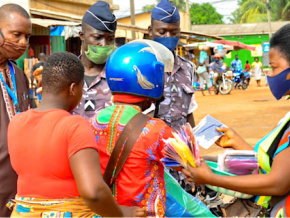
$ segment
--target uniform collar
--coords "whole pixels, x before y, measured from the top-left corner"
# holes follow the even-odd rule
[[[178,71],[181,66],[181,61],[179,55],[174,54],[174,64],[173,71],[170,73],[169,74],[173,75]]]

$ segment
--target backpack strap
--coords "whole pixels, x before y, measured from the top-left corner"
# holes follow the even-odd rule
[[[131,151],[131,150],[135,143],[142,130],[150,118],[150,117],[147,116],[141,113],[137,113],[134,117],[132,117],[128,123],[126,125],[120,135],[112,152],[109,160],[103,177],[108,186],[111,187],[118,175],[122,169]]]

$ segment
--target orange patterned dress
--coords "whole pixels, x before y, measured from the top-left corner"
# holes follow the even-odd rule
[[[159,119],[151,118],[146,124],[133,147],[129,156],[121,172],[113,185],[112,192],[119,205],[138,206],[146,209],[148,216],[158,216],[163,217],[165,213],[166,200],[166,194],[164,176],[164,167],[160,160],[163,157],[162,152],[164,145],[163,139],[172,137],[172,129]],[[114,105],[104,109],[95,115],[90,121],[91,126],[95,135],[99,152],[102,171],[103,175],[112,151],[119,136],[124,127],[134,115],[141,112],[138,107]]]

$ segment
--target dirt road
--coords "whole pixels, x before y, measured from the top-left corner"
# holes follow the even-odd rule
[[[268,86],[265,86],[264,78],[262,76],[262,87],[257,87],[255,82],[252,78],[250,85],[247,90],[243,90],[233,89],[229,95],[209,95],[207,91],[205,92],[206,96],[202,96],[201,92],[197,91],[195,94],[198,107],[194,113],[196,124],[205,116],[209,114],[228,126],[236,130],[249,144],[253,146],[273,128],[277,123],[290,109],[290,100],[280,99],[282,100],[277,101],[272,94]],[[214,145],[207,150],[203,150],[201,154],[215,155],[223,150],[219,147]]]

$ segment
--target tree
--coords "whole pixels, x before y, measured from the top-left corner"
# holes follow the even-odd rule
[[[223,19],[223,16],[217,12],[215,8],[209,3],[197,4],[199,3],[192,3],[190,9],[190,16],[192,24],[196,25],[197,24],[220,24],[224,23],[222,19]]]
[[[170,1],[178,10],[185,11],[186,9],[186,4],[185,0],[170,0]],[[159,3],[159,0],[156,0],[156,4],[147,5],[143,6],[142,10],[143,12],[151,10]]]
[[[248,23],[265,22],[268,20],[267,15],[267,9],[266,0],[240,0],[237,5],[241,6],[232,13],[233,17],[230,22],[237,23]],[[270,0],[271,14],[271,21],[286,20],[290,20],[290,1],[288,0]]]

